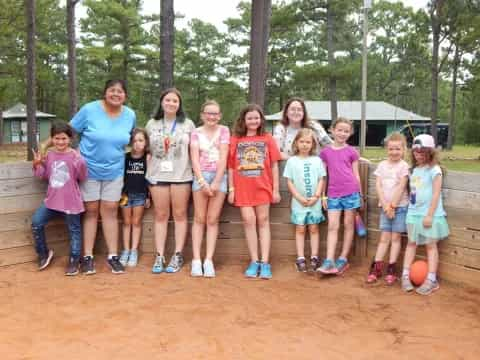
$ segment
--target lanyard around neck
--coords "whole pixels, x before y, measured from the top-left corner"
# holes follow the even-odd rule
[[[169,135],[174,135],[177,124],[177,123],[176,119],[175,119],[170,130]],[[164,118],[163,120],[164,128],[164,132],[167,132],[165,131],[166,129],[166,122]]]

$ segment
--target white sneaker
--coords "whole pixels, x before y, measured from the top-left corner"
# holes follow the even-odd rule
[[[198,277],[203,276],[201,260],[192,260],[191,267],[191,276],[196,277]]]
[[[129,259],[130,251],[128,250],[123,250],[120,256],[120,260],[119,260],[121,264],[125,267],[126,266]]]
[[[204,277],[215,277],[216,275],[214,265],[212,261],[210,260],[205,260],[203,265]]]

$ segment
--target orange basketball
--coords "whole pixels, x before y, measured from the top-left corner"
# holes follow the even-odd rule
[[[410,268],[410,279],[413,284],[417,286],[420,286],[424,282],[427,277],[428,271],[428,263],[424,260],[418,260],[414,262],[413,263]]]

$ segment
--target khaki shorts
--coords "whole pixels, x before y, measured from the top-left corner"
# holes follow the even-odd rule
[[[85,181],[80,183],[80,189],[82,194],[82,198],[85,202],[102,200],[115,202],[120,200],[122,188],[123,188],[123,177],[120,177],[114,180],[102,180],[88,179]]]

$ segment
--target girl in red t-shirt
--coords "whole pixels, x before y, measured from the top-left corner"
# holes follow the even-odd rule
[[[246,277],[258,277],[268,279],[272,277],[269,255],[271,241],[269,215],[270,204],[280,202],[278,160],[280,160],[280,153],[272,136],[264,131],[265,118],[261,107],[255,104],[250,104],[243,109],[235,123],[229,149],[228,168],[229,193],[228,202],[240,208],[247,244],[251,258],[251,262],[245,272]],[[261,256],[261,262],[259,261],[258,246],[260,240]]]

